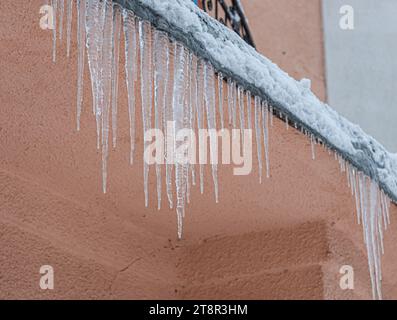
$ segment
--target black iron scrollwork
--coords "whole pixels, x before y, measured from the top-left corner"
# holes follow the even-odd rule
[[[239,0],[228,0],[232,3],[229,4],[227,0],[201,0],[201,3],[203,10],[225,25],[233,29],[237,33],[249,44],[254,47],[255,47],[252,35],[249,28],[247,19],[242,8]]]

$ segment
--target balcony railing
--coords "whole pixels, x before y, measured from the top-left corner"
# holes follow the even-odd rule
[[[194,2],[198,3],[200,7],[210,15],[219,21],[223,24],[231,28],[243,38],[250,45],[255,48],[255,44],[251,33],[249,28],[248,21],[246,17],[243,9],[241,5],[240,0],[197,0]]]

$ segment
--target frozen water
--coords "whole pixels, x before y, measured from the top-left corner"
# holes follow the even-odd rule
[[[63,29],[64,11],[64,0],[58,0],[59,10],[59,39],[62,40],[63,36]]]
[[[113,148],[116,148],[117,142],[117,128],[118,98],[118,93],[119,71],[120,43],[121,31],[122,24],[121,17],[121,10],[118,5],[114,5],[113,12],[113,30],[112,57],[112,94],[112,134]]]
[[[103,38],[104,16],[105,12],[104,7],[104,2],[93,0],[87,0],[86,13],[86,42],[88,62],[91,77],[93,108],[93,112],[95,116],[96,120],[97,144],[97,148],[100,149],[100,140],[101,120],[103,95],[101,70]]]
[[[101,117],[102,122],[101,124],[102,132],[101,136],[102,144],[102,172],[103,192],[106,193],[107,189],[107,164],[109,149],[109,134],[111,101],[112,83],[112,56],[113,52],[112,48],[113,40],[113,5],[111,0],[106,0],[104,5],[105,15],[103,35],[103,40],[101,70],[101,78],[100,82],[102,83],[101,87],[103,91],[101,97],[102,112]]]
[[[72,26],[73,8],[73,0],[66,0],[68,1],[67,4],[67,57],[71,56],[70,55],[71,39]]]
[[[85,40],[86,36],[85,30],[86,12],[86,0],[77,0],[77,35],[78,55],[77,88],[77,131],[81,130],[80,129],[80,120],[82,108],[83,96],[83,81],[84,77],[85,57],[85,48],[86,44]]]
[[[137,32],[136,19],[132,12],[123,9],[123,24],[125,43],[125,64],[126,82],[128,97],[129,122],[130,146],[130,164],[133,164],[134,160],[135,142],[135,82],[136,78],[135,76],[137,67]]]
[[[210,141],[210,155],[212,171],[213,180],[214,186],[215,200],[218,204],[219,199],[218,174],[217,158],[218,154],[217,140],[216,127],[216,118],[215,95],[214,70],[210,63],[206,62],[204,66],[204,77],[205,85],[204,83],[205,97],[206,114],[207,122],[207,128],[209,129]]]
[[[57,25],[58,21],[57,17],[58,7],[58,0],[51,0],[51,2],[53,10],[53,62],[56,62],[56,58],[57,40]]]
[[[259,172],[259,182],[262,183],[262,150],[261,129],[261,105],[260,98],[256,96],[254,98],[254,116],[255,128],[255,132],[257,151],[258,170]]]
[[[220,120],[220,124],[222,129],[225,128],[224,121],[223,102],[223,76],[221,72],[219,72],[218,75],[218,104]]]
[[[150,0],[147,5],[152,6],[171,23],[193,29],[200,38],[213,61],[209,62],[197,57],[181,43],[169,38],[165,33],[154,29],[149,22],[136,17],[132,12],[120,8],[109,0],[77,0],[77,54],[78,58],[77,97],[77,127],[79,131],[83,97],[83,76],[86,54],[88,61],[92,91],[93,111],[96,120],[97,146],[101,148],[103,192],[107,190],[107,165],[109,149],[109,135],[112,130],[113,147],[117,146],[118,85],[119,74],[121,29],[123,27],[125,42],[125,67],[128,102],[130,145],[130,164],[134,162],[135,142],[137,85],[139,81],[143,134],[152,127],[165,132],[167,138],[162,147],[165,163],[165,171],[160,163],[156,163],[157,208],[161,208],[163,175],[164,170],[167,199],[172,209],[175,194],[178,225],[178,237],[181,238],[186,208],[196,176],[194,164],[184,162],[188,152],[183,146],[187,138],[181,139],[174,134],[181,129],[210,129],[210,148],[211,170],[216,203],[219,198],[217,154],[218,150],[216,130],[229,127],[240,129],[255,128],[259,181],[262,182],[263,162],[266,167],[266,176],[270,178],[269,137],[269,127],[273,126],[273,115],[275,111],[284,119],[289,130],[289,115],[293,114],[294,128],[298,128],[296,120],[301,124],[301,131],[307,125],[327,139],[318,141],[312,133],[306,132],[311,143],[312,158],[315,159],[315,147],[318,142],[330,152],[329,146],[337,146],[337,149],[354,156],[356,152],[353,142],[358,140],[371,146],[373,159],[383,159],[383,169],[378,169],[375,179],[371,179],[348,162],[338,151],[334,153],[344,174],[356,205],[358,223],[362,225],[374,298],[382,298],[381,285],[382,280],[381,257],[384,251],[383,236],[390,222],[390,199],[379,186],[379,181],[393,191],[395,180],[389,176],[397,169],[396,161],[376,141],[335,113],[327,106],[321,103],[312,95],[306,82],[295,82],[264,57],[240,44],[235,35],[226,31],[219,26],[219,32],[231,40],[217,43],[210,42],[209,36],[194,12],[197,8],[181,0],[167,1]],[[241,56],[244,66],[235,70],[237,76],[267,93],[275,100],[274,106],[254,93],[253,104],[250,89],[213,66],[232,68],[236,62],[224,53],[229,51]],[[53,60],[56,60],[57,34],[62,39],[64,0],[52,0],[55,14],[53,37]],[[69,57],[71,45],[72,0],[67,0],[67,54]],[[144,185],[145,205],[149,206],[149,165],[144,161]],[[199,163],[200,192],[204,192],[204,165]],[[224,90],[223,79],[227,79],[227,119],[223,109]],[[215,46],[226,46],[216,51]],[[144,141],[144,149],[148,148],[148,143]],[[280,104],[286,109],[281,113]]]
[[[139,26],[140,61],[141,87],[141,105],[142,111],[143,137],[147,131],[151,129],[152,105],[153,80],[152,65],[152,34],[151,25],[146,21],[139,20],[138,24]],[[147,208],[149,204],[149,189],[148,185],[150,165],[143,159],[144,175],[144,183],[145,205]],[[148,142],[144,141],[144,149],[146,150],[148,146]]]

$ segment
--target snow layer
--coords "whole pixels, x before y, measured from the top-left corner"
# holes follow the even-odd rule
[[[389,153],[382,145],[373,138],[365,133],[359,126],[352,123],[340,115],[333,109],[318,99],[310,89],[310,80],[304,79],[298,82],[272,62],[243,41],[238,35],[209,16],[201,10],[189,0],[112,0],[123,6],[134,11],[137,16],[143,19],[148,20],[158,29],[166,32],[171,37],[181,42],[198,56],[210,61],[217,71],[222,73],[224,77],[232,78],[245,89],[267,101],[280,111],[286,114],[288,118],[314,135],[340,154],[353,165],[379,183],[380,187],[391,197],[393,201],[397,203],[397,155]]]

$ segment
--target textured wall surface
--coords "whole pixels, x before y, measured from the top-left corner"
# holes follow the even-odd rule
[[[328,96],[329,102],[337,111],[352,121],[359,124],[365,131],[373,136],[392,152],[397,152],[397,129],[395,123],[397,116],[397,99],[395,94],[397,79],[395,58],[397,54],[397,45],[394,40],[397,35],[396,17],[397,13],[397,3],[392,0],[352,0],[347,2],[354,10],[354,30],[342,30],[339,26],[339,22],[342,16],[339,12],[340,8],[347,3],[343,0],[329,1],[323,0],[324,8],[324,23]]]
[[[42,1],[35,0],[28,2],[0,2],[0,109],[0,298],[69,299],[98,298],[272,298],[276,299],[297,298],[321,299],[326,298],[367,298],[371,296],[365,249],[362,239],[361,226],[356,225],[355,208],[344,175],[339,172],[338,162],[318,147],[316,161],[311,160],[310,142],[301,134],[277,121],[270,131],[271,178],[259,186],[256,168],[250,177],[233,177],[231,167],[222,167],[220,171],[220,203],[215,205],[208,171],[205,196],[194,188],[188,208],[183,241],[176,241],[176,219],[174,211],[166,209],[156,210],[154,169],[150,177],[150,209],[143,206],[142,163],[138,160],[134,168],[128,165],[129,145],[126,92],[124,82],[120,83],[119,146],[110,155],[108,195],[101,194],[100,175],[100,155],[96,149],[95,125],[91,110],[91,95],[87,73],[85,79],[85,93],[81,132],[75,132],[76,61],[75,36],[70,60],[66,59],[64,43],[58,47],[58,60],[56,64],[51,63],[51,32],[39,29],[39,9]],[[324,94],[320,9],[319,1],[269,1],[255,0],[245,4],[258,48],[296,78],[312,78],[313,86],[320,97]],[[383,260],[385,298],[397,298],[397,227],[394,222],[386,235],[386,254]],[[356,290],[346,292],[339,289],[339,269],[344,263],[355,267]],[[46,264],[53,265],[55,273],[55,290],[45,292],[39,288],[39,267]],[[138,155],[141,151],[142,135],[138,135]],[[393,207],[392,220],[397,212]]]

